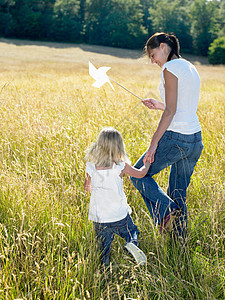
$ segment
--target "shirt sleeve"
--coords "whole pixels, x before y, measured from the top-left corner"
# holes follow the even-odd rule
[[[118,166],[117,164],[116,167],[116,171],[118,175],[120,175],[122,171],[125,167],[125,162],[119,162]]]
[[[166,69],[176,77],[178,78],[178,68],[176,64],[172,61],[165,63],[163,67],[162,72]]]
[[[92,177],[94,170],[94,165],[92,163],[88,162],[86,164],[86,170],[85,170],[87,174],[88,174]]]

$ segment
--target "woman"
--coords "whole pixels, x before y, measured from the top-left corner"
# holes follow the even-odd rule
[[[157,224],[161,224],[161,231],[169,219],[172,220],[173,211],[179,211],[179,217],[177,213],[175,232],[176,236],[184,238],[187,232],[187,217],[186,194],[194,168],[201,154],[203,147],[201,135],[201,129],[198,118],[196,113],[199,99],[200,79],[196,68],[189,62],[181,58],[179,52],[179,43],[177,38],[173,35],[169,35],[165,33],[156,33],[148,39],[145,49],[152,63],[155,63],[162,68],[161,75],[161,82],[159,87],[160,95],[163,103],[154,99],[149,99],[143,100],[143,104],[150,109],[156,109],[164,111],[152,139],[149,148],[138,161],[135,165],[136,168],[141,168],[146,161],[150,161],[151,166],[146,176],[140,179],[135,178],[131,178],[134,185],[140,192],[154,220]],[[171,165],[167,194],[161,189],[155,181],[152,176]]]

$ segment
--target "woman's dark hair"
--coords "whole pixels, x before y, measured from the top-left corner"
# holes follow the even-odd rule
[[[149,54],[148,50],[150,49],[154,49],[159,47],[161,43],[164,43],[168,45],[171,49],[171,51],[168,56],[167,61],[170,61],[174,53],[178,58],[180,57],[179,50],[180,52],[180,47],[179,42],[176,36],[172,34],[167,34],[162,32],[160,33],[156,33],[149,38],[147,42],[145,47],[145,51]]]

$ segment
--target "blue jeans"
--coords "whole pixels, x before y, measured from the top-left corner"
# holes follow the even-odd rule
[[[106,266],[108,266],[110,261],[109,258],[111,247],[115,234],[116,234],[123,238],[128,242],[133,242],[136,246],[138,243],[138,239],[139,231],[136,225],[134,224],[132,219],[130,215],[128,214],[125,218],[119,221],[115,222],[105,223],[101,223],[93,222],[95,227],[96,235],[97,235],[98,249],[100,252],[101,259],[101,263],[105,265]]]
[[[194,168],[201,154],[203,147],[201,135],[201,131],[196,133],[188,135],[170,131],[166,131],[160,140],[154,157],[154,161],[150,167],[148,172],[145,177],[139,179],[131,177],[134,186],[139,190],[152,217],[156,224],[161,224],[164,217],[172,211],[177,209],[181,209],[181,217],[177,220],[176,233],[185,237],[187,229],[187,217],[186,194]],[[171,166],[167,194],[162,190],[153,178],[153,176],[168,166]],[[142,168],[145,152],[135,165],[136,168]]]

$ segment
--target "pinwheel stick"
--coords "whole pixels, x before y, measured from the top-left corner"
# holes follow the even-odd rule
[[[124,89],[130,93],[134,96],[141,100],[143,100],[143,99],[132,92],[125,87],[120,84],[110,77],[108,75],[108,78]]]

